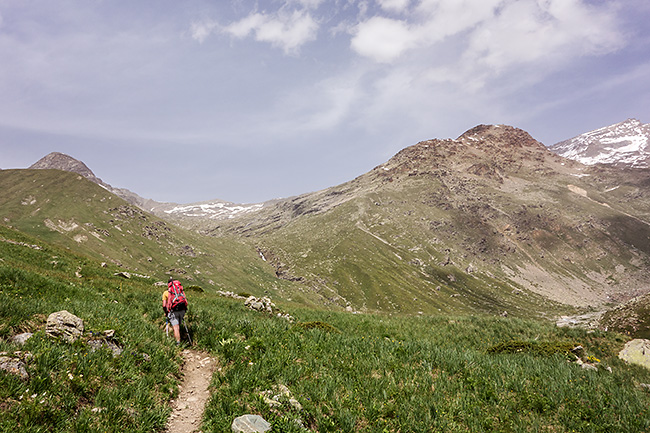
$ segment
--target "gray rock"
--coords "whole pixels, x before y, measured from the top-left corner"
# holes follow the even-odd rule
[[[650,369],[650,340],[644,339],[635,339],[628,342],[621,351],[618,356],[621,359],[629,363],[643,366]]]
[[[585,370],[596,371],[598,370],[597,366],[588,363],[584,363],[580,366]]]
[[[11,374],[18,376],[22,379],[25,380],[29,378],[29,376],[26,370],[26,366],[22,361],[18,359],[5,356],[0,356],[0,370],[5,371]]]
[[[282,400],[288,401],[289,405],[300,412],[303,408],[299,401],[295,399],[288,387],[284,385],[280,384],[281,385],[274,385],[271,390],[264,391],[260,393],[260,395],[266,404],[272,407],[277,407],[282,406]]]
[[[237,433],[253,433],[266,432],[270,430],[271,426],[265,419],[258,415],[252,415],[248,414],[239,417],[234,420],[231,426],[232,432]]]
[[[22,346],[23,345],[25,344],[27,340],[33,336],[33,333],[22,333],[12,337],[10,340],[11,342]]]
[[[93,352],[102,348],[105,347],[111,350],[113,357],[117,357],[121,355],[123,351],[123,349],[113,342],[102,339],[94,339],[88,341],[88,345],[91,347],[91,351]]]
[[[57,338],[61,338],[68,343],[72,343],[83,335],[84,327],[83,320],[67,311],[63,310],[58,312],[53,313],[48,317],[46,325],[46,334],[51,337]]]

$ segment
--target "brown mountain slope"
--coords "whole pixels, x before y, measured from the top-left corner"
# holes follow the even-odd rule
[[[275,265],[278,277],[302,281],[307,288],[318,291],[335,304],[361,310],[416,311],[509,311],[522,315],[590,306],[597,307],[648,291],[648,262],[650,251],[650,207],[645,187],[650,179],[648,172],[587,167],[553,154],[524,131],[512,127],[480,125],[455,140],[428,140],[406,148],[385,163],[356,179],[336,187],[284,200],[250,215],[228,221],[212,222],[204,232],[216,236],[234,232],[248,239]]]

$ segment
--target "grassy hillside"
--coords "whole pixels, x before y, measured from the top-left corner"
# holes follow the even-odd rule
[[[350,182],[318,192],[286,200],[241,218],[218,222],[208,232],[217,238],[235,233],[264,252],[283,279],[300,280],[342,307],[350,306],[360,311],[476,313],[507,314],[519,316],[566,314],[575,309],[600,308],[650,290],[647,281],[650,262],[650,204],[644,187],[650,174],[640,171],[634,173],[587,167],[553,154],[523,131],[508,127],[477,127],[456,140],[428,140],[405,149],[384,164]]]
[[[177,352],[163,337],[159,329],[161,315],[157,290],[146,279],[134,278],[127,281],[111,275],[115,268],[102,268],[99,262],[70,252],[0,226],[0,295],[4,301],[0,303],[0,350],[25,361],[31,378],[26,381],[0,372],[0,431],[36,432],[41,431],[161,431],[169,411],[166,403],[176,392],[180,360]],[[122,357],[113,358],[109,350],[90,351],[90,347],[80,341],[72,345],[47,338],[44,332],[45,321],[50,313],[64,309],[82,318],[87,332],[98,333],[110,329],[115,330],[115,337],[124,350]],[[22,348],[10,344],[7,339],[21,332],[35,332],[34,336]],[[75,275],[80,268],[85,277],[79,278]]]
[[[3,219],[2,223],[49,242],[118,267],[123,271],[150,276],[152,281],[166,281],[168,275],[179,277],[189,284],[200,286],[205,290],[226,290],[261,295],[267,292],[281,298],[285,297],[304,304],[312,304],[313,298],[294,288],[295,284],[277,279],[271,266],[263,261],[254,248],[231,238],[208,238],[168,223],[131,205],[97,185],[76,174],[55,170],[2,170],[0,174],[0,207]]]
[[[202,432],[228,432],[233,418],[246,413],[259,413],[273,424],[273,431],[296,432],[409,432],[432,431],[461,432],[641,432],[650,430],[650,394],[638,385],[650,382],[650,370],[625,365],[615,356],[626,340],[620,334],[563,329],[533,320],[479,316],[389,317],[385,315],[358,315],[297,308],[278,304],[296,318],[295,324],[246,309],[241,302],[217,297],[209,293],[190,292],[189,326],[197,346],[216,355],[221,367],[212,379],[212,397],[205,414]],[[179,364],[178,349],[163,335],[158,292],[146,278],[121,279],[92,258],[82,256],[4,227],[0,229],[0,351],[25,360],[30,378],[24,381],[0,371],[0,431],[36,432],[41,431],[162,431],[170,410],[167,402],[177,393]],[[46,337],[42,326],[47,314],[64,308],[84,319],[87,331],[98,333],[111,328],[124,352],[115,359],[107,349],[92,352],[83,341],[70,345]],[[278,406],[269,406],[260,393],[276,390],[278,385],[285,385],[301,407],[280,396]],[[595,372],[582,369],[567,350],[579,343],[584,347],[582,359],[596,366]],[[8,338],[24,330],[36,333],[22,348],[8,342]]]
[[[606,329],[618,332],[626,335],[632,338],[637,338],[650,339],[650,295],[644,295],[633,299],[606,312],[604,314],[600,321],[600,325],[601,329]]]

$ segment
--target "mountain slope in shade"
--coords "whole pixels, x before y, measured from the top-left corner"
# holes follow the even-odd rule
[[[650,167],[650,124],[642,124],[638,119],[628,119],[623,122],[601,128],[555,144],[549,149],[561,156],[578,161],[584,164],[591,165],[601,163],[629,167]]]

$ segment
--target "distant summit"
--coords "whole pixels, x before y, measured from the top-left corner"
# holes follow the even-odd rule
[[[56,169],[76,173],[83,176],[96,183],[105,187],[111,187],[95,176],[95,175],[84,163],[66,154],[58,152],[52,152],[41,159],[29,167],[29,169]]]
[[[29,169],[56,169],[70,172],[78,174],[99,185],[130,203],[135,205],[147,211],[160,204],[152,200],[143,198],[127,189],[121,188],[116,188],[98,178],[83,162],[63,153],[57,152],[52,152],[41,159],[29,167]]]
[[[210,219],[223,219],[232,218],[239,214],[258,210],[264,204],[242,205],[218,200],[214,200],[184,205],[173,203],[163,203],[142,197],[126,188],[116,188],[98,178],[86,164],[66,154],[58,152],[52,152],[31,165],[28,169],[55,169],[78,174],[99,185],[121,198],[138,207],[157,216],[180,221],[187,218],[204,217]]]
[[[623,122],[601,128],[555,144],[549,149],[563,157],[575,160],[587,165],[602,164],[610,164],[622,167],[632,167],[641,168],[650,167],[650,124],[644,124],[636,119],[628,119]]]

